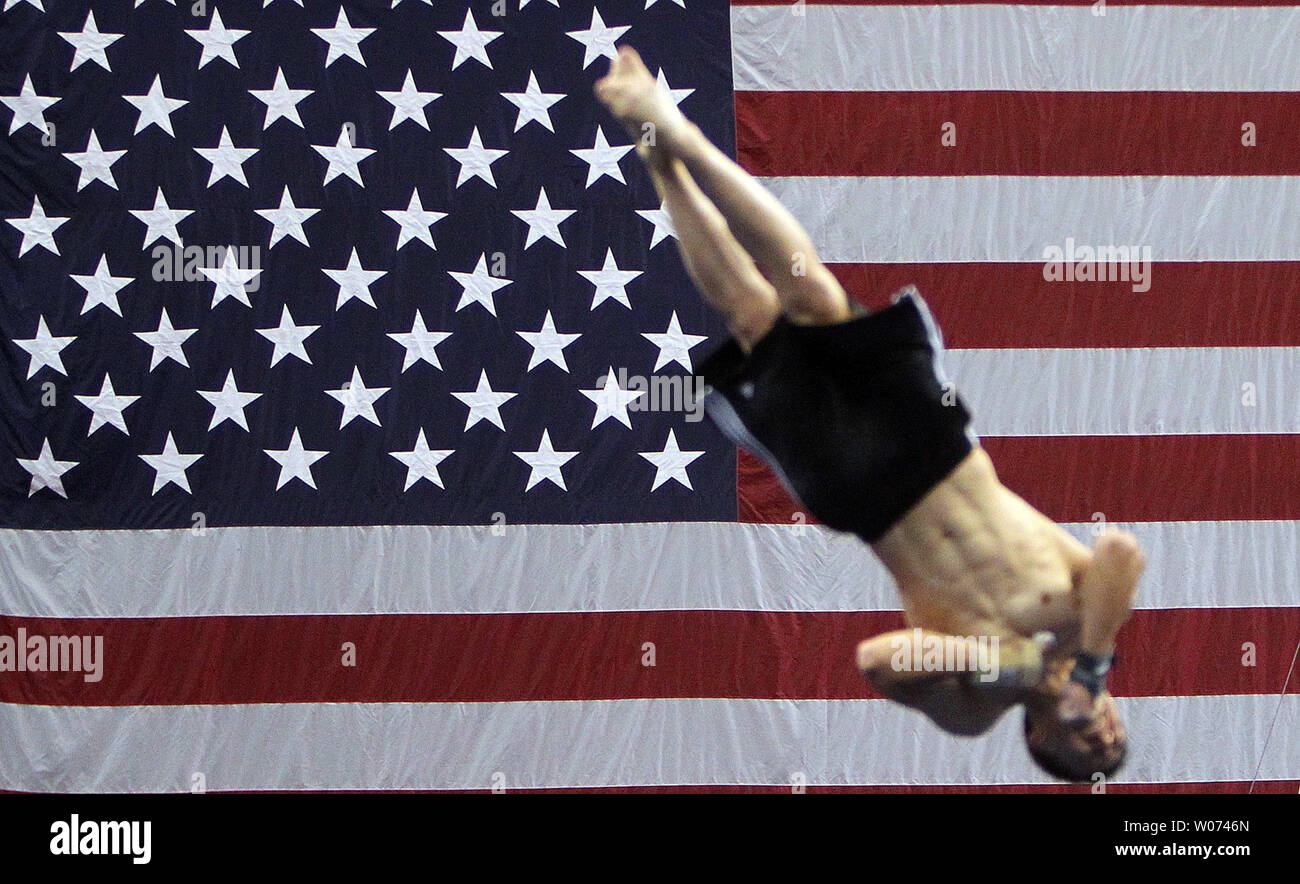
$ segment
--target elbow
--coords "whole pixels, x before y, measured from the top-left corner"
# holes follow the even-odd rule
[[[1128,531],[1114,530],[1102,535],[1095,544],[1095,553],[1125,571],[1141,571],[1145,564],[1145,555],[1136,537]]]

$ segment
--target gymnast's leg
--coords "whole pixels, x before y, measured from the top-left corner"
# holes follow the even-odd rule
[[[646,161],[656,188],[671,218],[686,269],[705,301],[721,313],[729,330],[743,350],[747,351],[773,327],[781,309],[775,290],[763,277],[753,261],[731,233],[725,220],[717,208],[698,188],[681,162],[663,152],[643,150],[641,154]]]
[[[839,283],[820,260],[806,231],[766,188],[713,145],[695,124],[685,118],[650,74],[635,51],[623,46],[612,63],[609,74],[596,83],[596,94],[624,124],[653,169],[661,154],[679,161],[684,168],[665,177],[670,185],[679,180],[687,190],[698,190],[720,218],[730,236],[746,251],[770,286],[784,314],[795,324],[832,324],[852,317],[848,298]],[[673,164],[664,160],[660,168],[673,169]]]

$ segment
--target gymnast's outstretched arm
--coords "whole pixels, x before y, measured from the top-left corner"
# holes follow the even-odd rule
[[[1097,695],[1105,690],[1105,680],[1118,632],[1130,616],[1137,591],[1137,585],[1145,567],[1145,557],[1135,537],[1130,532],[1110,531],[1099,537],[1094,546],[1091,562],[1077,583],[1080,609],[1080,650],[1076,657],[1075,668],[1059,699],[1057,713],[1061,720],[1074,726],[1082,726],[1095,715]]]
[[[941,648],[955,642],[967,643],[967,664],[980,659],[976,640],[953,636],[927,629],[902,629],[878,635],[859,644],[856,653],[858,669],[884,697],[920,711],[947,732],[961,736],[977,736],[987,731],[1015,703],[1021,701],[1043,674],[1043,659],[1038,645],[1028,638],[1001,637],[992,648],[992,659],[980,661],[981,665],[994,664],[986,673],[995,679],[986,683],[971,663],[965,671],[929,670],[909,664],[925,657],[925,645],[936,641]]]

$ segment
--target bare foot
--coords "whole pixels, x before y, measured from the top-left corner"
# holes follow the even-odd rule
[[[622,46],[611,62],[609,72],[595,83],[594,90],[597,97],[624,126],[646,160],[655,148],[668,143],[688,123],[667,92],[660,87],[635,50],[628,46]]]

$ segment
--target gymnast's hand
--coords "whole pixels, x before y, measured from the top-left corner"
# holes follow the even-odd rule
[[[660,87],[635,50],[628,46],[622,46],[610,64],[609,72],[594,84],[595,95],[623,124],[644,158],[653,152],[653,148],[666,145],[688,123],[669,94]]]
[[[1086,744],[1094,751],[1107,751],[1113,746],[1123,744],[1127,737],[1113,698],[1105,691],[1095,697],[1079,684],[1071,681],[1066,683],[1058,699],[1055,712],[1060,723],[1066,730],[1073,732],[1081,743]]]

